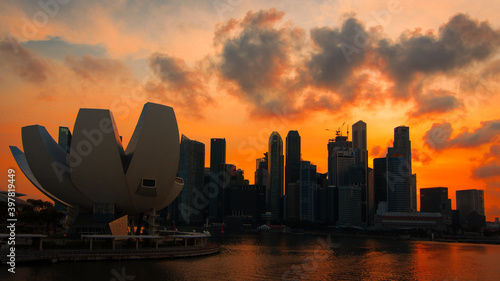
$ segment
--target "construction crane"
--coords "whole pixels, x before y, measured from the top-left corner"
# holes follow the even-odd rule
[[[340,128],[336,131],[336,135],[338,136],[342,136],[342,134],[341,129],[342,131],[344,124],[345,126],[345,122],[344,121],[341,127],[338,127]]]
[[[331,132],[335,132],[335,135],[338,136],[342,136],[342,130],[345,124],[345,123],[344,121],[341,127],[340,127],[336,130],[335,131],[330,129],[324,129]],[[347,138],[349,134],[349,129],[347,127]]]

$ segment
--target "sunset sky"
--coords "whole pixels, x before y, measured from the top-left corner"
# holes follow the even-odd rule
[[[255,159],[266,153],[269,134],[278,130],[284,141],[289,130],[298,130],[302,140],[302,158],[318,166],[318,172],[327,173],[327,143],[344,121],[350,126],[360,119],[367,123],[370,166],[374,157],[383,157],[392,143],[394,126],[409,125],[413,154],[413,172],[417,173],[417,188],[447,186],[454,208],[456,189],[484,189],[487,221],[500,216],[500,24],[499,1],[354,1],[237,1],[233,0],[199,1],[115,1],[26,0],[22,1],[2,1],[0,12],[0,152],[2,181],[7,183],[7,168],[17,170],[17,191],[28,194],[30,198],[46,199],[22,174],[9,151],[9,144],[22,148],[21,127],[34,124],[44,125],[55,140],[59,126],[73,127],[79,108],[104,108],[112,111],[125,148],[131,136],[144,103],[150,101],[174,107],[181,134],[206,144],[205,166],[209,165],[210,138],[227,138],[227,162],[245,170],[245,177],[254,183]]]

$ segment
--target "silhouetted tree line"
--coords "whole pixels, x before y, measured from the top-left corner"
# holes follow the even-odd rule
[[[55,234],[60,223],[64,215],[61,211],[55,209],[55,207],[53,203],[37,199],[28,199],[27,201],[29,205],[17,205],[16,216],[17,220],[16,229],[16,233],[24,233],[37,234],[41,233],[49,235],[50,233],[50,228],[52,225],[52,233]],[[5,222],[8,217],[7,206],[7,202],[1,202],[0,213],[0,219]]]

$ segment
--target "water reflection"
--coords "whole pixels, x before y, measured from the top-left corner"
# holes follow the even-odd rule
[[[5,265],[1,267],[0,280],[110,280],[114,277],[111,270],[122,272],[123,267],[128,276],[135,276],[135,280],[153,279],[164,280],[296,280],[312,279],[317,280],[500,280],[500,268],[498,264],[500,257],[500,246],[452,243],[419,242],[392,240],[380,240],[367,238],[333,237],[329,241],[326,235],[301,235],[270,233],[244,234],[226,234],[212,238],[223,246],[220,254],[204,257],[168,260],[119,261],[42,264],[32,264],[17,266],[15,275],[7,273]]]

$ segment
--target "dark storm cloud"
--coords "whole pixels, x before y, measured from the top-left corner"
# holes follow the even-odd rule
[[[65,65],[70,69],[77,75],[82,78],[87,79],[93,82],[100,80],[106,80],[116,78],[126,78],[129,74],[127,69],[125,65],[120,61],[106,58],[98,58],[91,55],[85,55],[79,58],[73,55],[67,55],[64,60]]]
[[[427,131],[423,138],[425,143],[430,147],[436,150],[439,150],[452,147],[476,147],[499,139],[500,133],[500,119],[481,122],[481,127],[480,127],[473,131],[465,130],[460,133],[453,138],[450,138],[453,131],[450,123],[444,123],[440,124],[434,123],[431,129]]]
[[[475,93],[474,97],[478,99],[485,98],[488,94],[492,94],[496,92],[500,87],[500,59],[498,59],[488,63],[483,69],[476,74],[472,75],[463,75],[460,79],[460,90],[471,93]]]
[[[415,33],[401,36],[398,42],[392,43],[387,39],[383,39],[378,42],[376,50],[378,55],[382,58],[386,65],[383,70],[395,81],[397,89],[395,95],[405,97],[409,94],[406,87],[412,82],[416,74],[426,75],[454,71],[477,61],[483,61],[496,52],[500,42],[500,32],[492,28],[488,22],[481,22],[471,19],[469,15],[457,14],[439,29],[438,36],[434,35]]]
[[[276,108],[293,107],[291,103],[296,97],[295,90],[299,81],[295,78],[286,75],[296,67],[291,56],[300,51],[305,37],[304,31],[300,28],[288,25],[277,27],[277,23],[282,20],[284,13],[273,9],[266,11],[248,12],[244,19],[237,24],[234,20],[230,20],[226,25],[221,26],[216,33],[216,43],[223,45],[220,56],[221,60],[218,68],[223,79],[235,85],[237,89],[233,93],[255,106],[261,113],[270,112]],[[236,35],[231,37],[225,33],[235,29],[239,29]]]
[[[474,177],[479,178],[486,178],[499,177],[500,175],[500,163],[494,162],[490,162],[488,163],[482,164],[482,165],[474,169],[473,169],[472,173]]]
[[[457,98],[455,93],[450,92],[442,90],[438,90],[436,91],[432,91],[427,94],[420,96],[416,98],[416,106],[415,111],[410,113],[410,117],[416,117],[434,115],[439,114],[448,113],[463,107],[463,102],[458,98]]]
[[[44,61],[25,48],[20,45],[14,38],[11,38],[0,41],[0,67],[13,72],[22,79],[29,82],[38,83],[46,81],[51,71],[49,65]]]
[[[435,116],[451,113],[464,108],[463,101],[464,97],[450,91],[429,89],[435,74],[444,74],[449,77],[464,76],[463,69],[478,61],[482,63],[484,77],[496,77],[498,65],[493,63],[485,67],[500,45],[500,32],[492,28],[488,22],[480,22],[462,14],[455,15],[435,33],[405,32],[396,42],[386,38],[379,27],[367,29],[354,15],[345,15],[340,26],[310,28],[309,39],[305,30],[284,19],[286,14],[273,8],[268,10],[250,11],[242,18],[232,18],[216,25],[213,41],[216,51],[211,68],[203,70],[216,77],[220,88],[246,102],[256,115],[270,115],[277,110],[298,116],[316,111],[338,112],[339,107],[352,106],[372,108],[378,104],[394,101],[411,101],[415,103],[415,111],[407,113],[410,117]],[[182,70],[171,70],[174,74],[164,79],[176,89],[182,89],[186,79],[178,73],[199,73],[193,68],[188,67],[182,62],[171,60],[169,68],[182,65]],[[199,83],[188,83],[190,88],[200,89]]]
[[[210,103],[213,103],[213,99],[208,95],[208,91],[206,87],[207,81],[204,73],[202,69],[193,68],[189,68],[183,60],[164,54],[156,53],[150,57],[149,66],[162,83],[152,87],[146,87],[149,94],[169,102],[175,102],[179,105],[190,109],[193,115],[200,116],[198,111],[200,110],[201,106],[205,106]]]
[[[319,87],[323,87],[333,91],[335,91],[342,87],[345,83],[353,74],[353,70],[362,65],[365,61],[366,54],[370,41],[370,37],[367,33],[363,25],[355,18],[349,18],[343,22],[342,28],[332,28],[328,27],[314,28],[311,31],[311,40],[315,50],[307,64],[307,71],[311,76],[313,84]]]
[[[473,177],[478,178],[486,179],[491,178],[500,177],[500,144],[495,144],[490,146],[490,150],[482,156],[483,157],[476,162],[478,162],[477,166],[472,169],[472,173]]]

